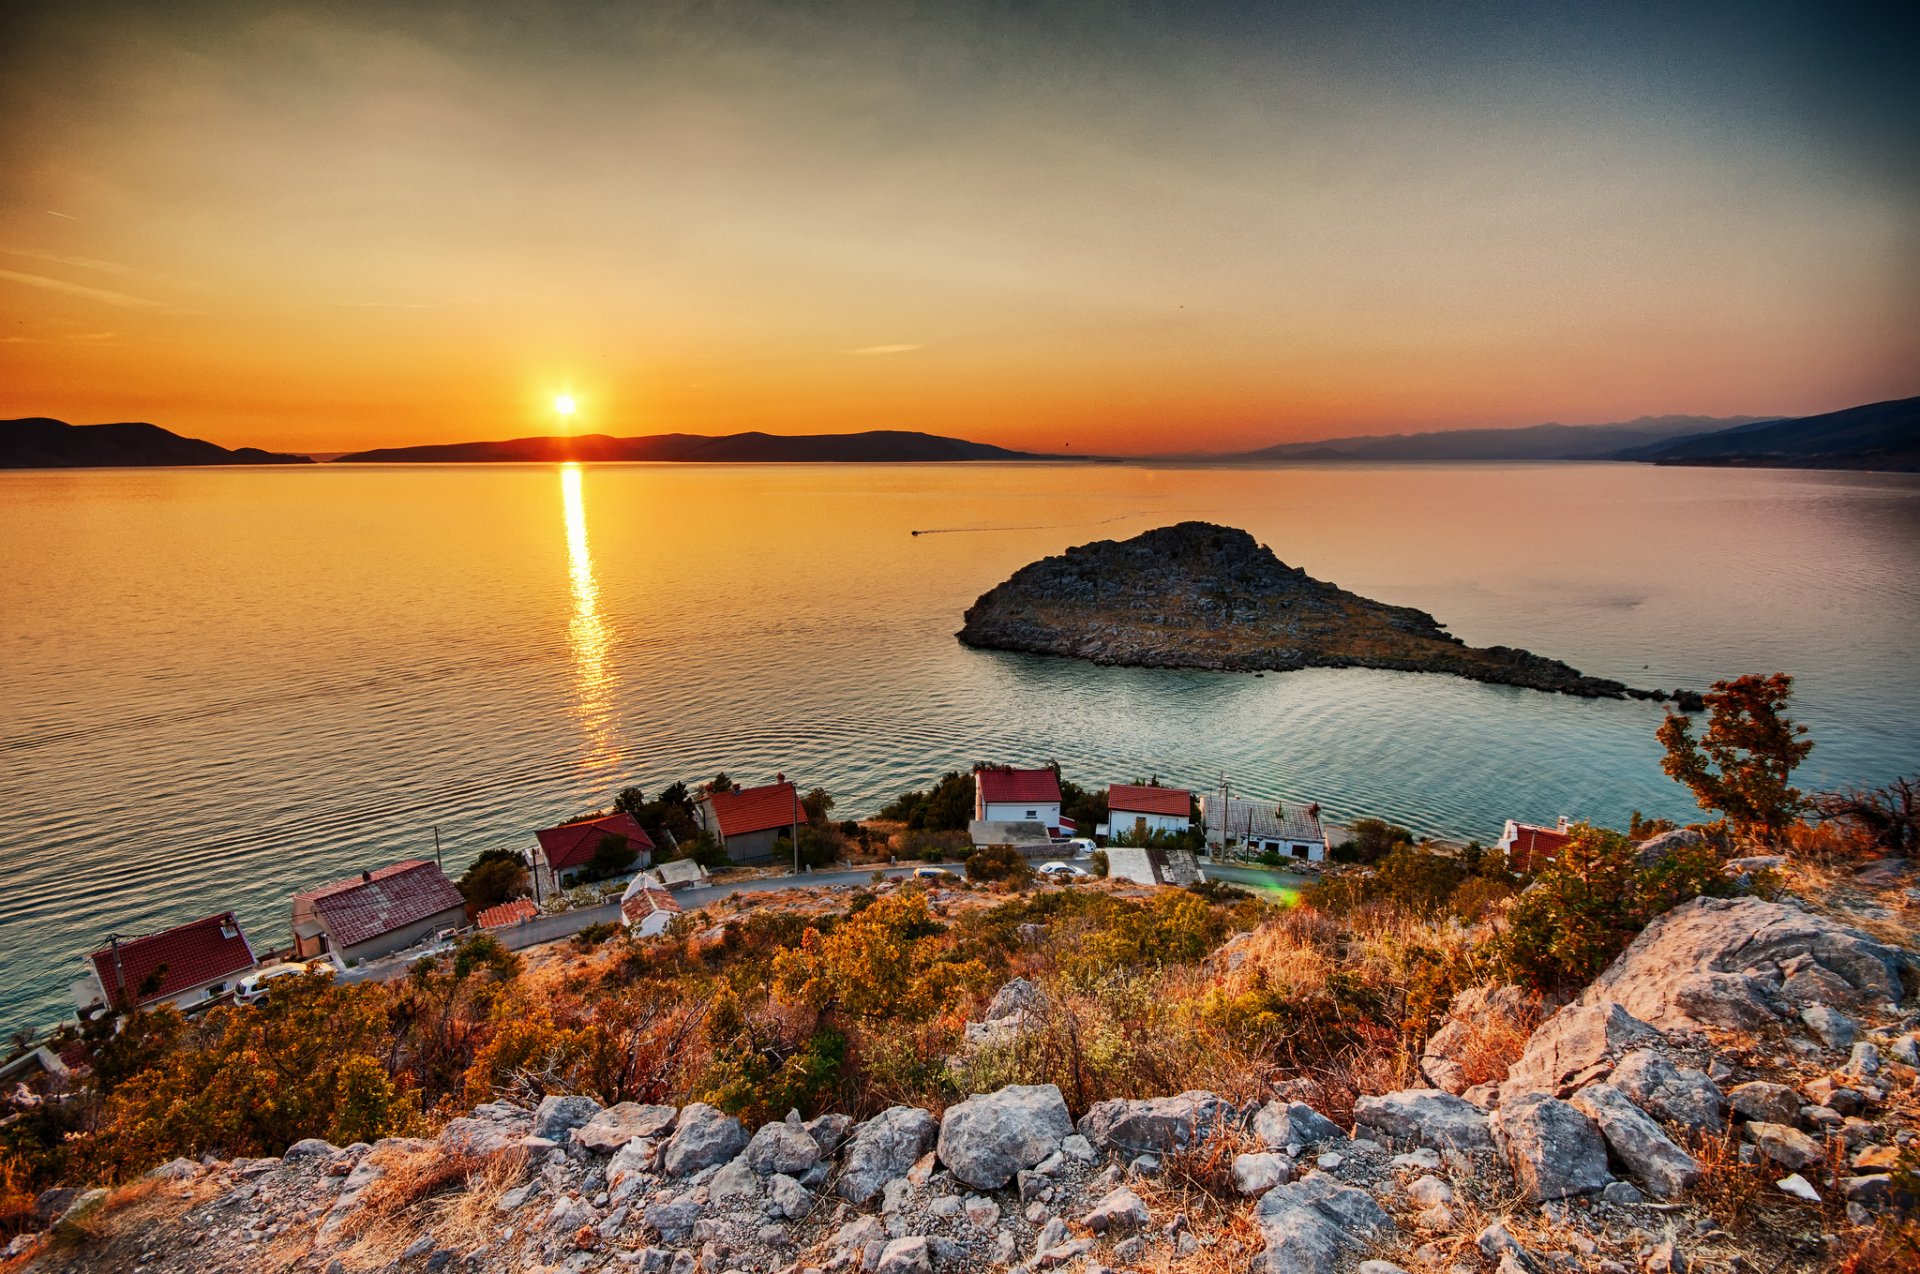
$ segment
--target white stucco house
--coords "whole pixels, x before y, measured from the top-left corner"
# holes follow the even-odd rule
[[[978,766],[974,772],[976,784],[975,821],[996,823],[1039,823],[1054,835],[1073,835],[1075,830],[1071,823],[1062,819],[1062,797],[1057,774],[1050,768],[1028,769],[994,766]]]
[[[1326,861],[1328,845],[1318,803],[1265,802],[1210,794],[1201,801],[1209,853],[1256,857],[1271,849],[1284,858],[1315,862]]]
[[[1186,832],[1191,828],[1192,795],[1188,790],[1154,785],[1126,785],[1114,784],[1108,790],[1109,836],[1116,839],[1126,836],[1141,841],[1150,833],[1174,835]]]

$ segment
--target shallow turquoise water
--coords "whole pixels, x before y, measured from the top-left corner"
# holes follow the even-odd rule
[[[0,473],[0,845],[15,868],[0,902],[0,1023],[57,1018],[80,953],[101,941],[234,906],[259,945],[284,940],[292,890],[441,845],[451,871],[489,846],[524,846],[532,829],[604,802],[615,788],[727,772],[754,781],[781,771],[834,792],[840,814],[866,814],[900,789],[977,760],[1058,760],[1083,784],[1146,777],[1321,802],[1336,816],[1382,814],[1426,831],[1489,839],[1505,817],[1583,816],[1622,826],[1630,809],[1686,817],[1691,802],[1658,772],[1657,705],[1568,698],[1425,675],[1322,670],[1262,677],[1122,669],[962,649],[951,636],[972,598],[1036,555],[1193,516],[1247,527],[1289,562],[1369,596],[1428,609],[1470,642],[1517,644],[1641,686],[1695,685],[1744,671],[1793,671],[1818,745],[1804,773],[1810,785],[1876,781],[1920,768],[1920,478],[1897,476],[1560,465],[1268,468],[991,465],[842,467],[611,466]]]

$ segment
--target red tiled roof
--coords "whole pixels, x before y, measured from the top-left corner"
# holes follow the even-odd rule
[[[603,817],[581,820],[534,833],[550,868],[557,871],[585,865],[592,858],[605,836],[625,835],[631,848],[642,854],[650,854],[655,847],[647,834],[630,814],[622,812]]]
[[[476,915],[476,923],[483,928],[495,928],[509,926],[535,917],[539,910],[532,900],[523,898],[513,900],[484,909]]]
[[[122,1002],[121,973],[125,976],[126,998],[145,1004],[203,984],[242,973],[254,966],[256,960],[233,912],[226,912],[145,937],[120,942],[89,954],[112,1005]],[[142,998],[140,990],[150,977],[156,980],[158,989]]]
[[[622,915],[628,923],[637,923],[649,915],[661,912],[677,914],[684,910],[677,900],[664,889],[641,889],[623,900],[621,905]]]
[[[1051,768],[1025,769],[983,767],[975,771],[976,782],[983,804],[1059,803],[1062,798],[1057,775]]]
[[[804,811],[799,810],[795,785],[787,780],[759,787],[711,794],[704,799],[709,803],[718,822],[722,836],[744,835],[773,828],[791,827],[797,819],[805,821]]]
[[[436,864],[422,860],[408,860],[359,876],[348,878],[295,896],[295,903],[310,902],[316,914],[325,922],[335,948],[351,946],[450,909],[464,908],[464,898]]]
[[[1116,784],[1109,787],[1109,810],[1140,814],[1161,815],[1187,819],[1191,813],[1191,794],[1186,790],[1166,787]]]
[[[1572,836],[1560,831],[1516,823],[1516,836],[1507,851],[1509,865],[1519,870],[1530,871],[1539,865],[1554,859],[1560,850],[1572,840]]]

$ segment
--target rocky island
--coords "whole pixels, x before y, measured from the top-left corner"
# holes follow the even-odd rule
[[[1697,700],[1690,692],[1633,689],[1617,681],[1584,675],[1565,663],[1513,647],[1469,647],[1424,611],[1367,599],[1287,565],[1244,530],[1194,521],[1151,530],[1126,541],[1097,541],[1030,564],[979,598],[967,611],[958,639],[970,647],[1067,656],[1111,665],[1244,671],[1350,667],[1444,673],[1475,680],[1587,697]]]

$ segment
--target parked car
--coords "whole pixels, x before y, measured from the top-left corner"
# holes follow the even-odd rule
[[[268,997],[269,985],[273,980],[292,975],[310,973],[323,973],[330,978],[336,969],[331,961],[322,959],[309,962],[286,962],[259,969],[241,980],[235,988],[235,1002],[252,1005],[264,1002]]]
[[[1038,869],[1041,873],[1058,877],[1086,877],[1091,874],[1085,869],[1074,864],[1060,861],[1044,863]]]
[[[914,878],[929,879],[949,878],[954,874],[946,868],[928,866],[914,869],[913,874]]]
[[[1074,858],[1088,858],[1098,847],[1092,838],[1079,837],[1070,839],[1062,843],[1063,850],[1070,847]]]

